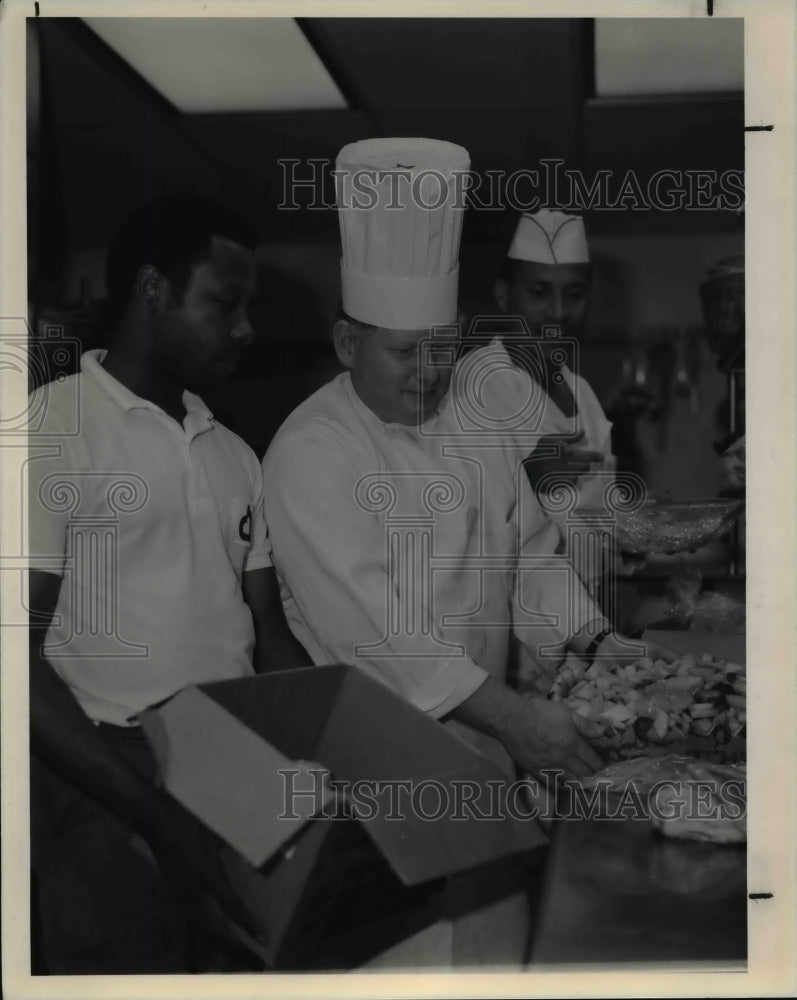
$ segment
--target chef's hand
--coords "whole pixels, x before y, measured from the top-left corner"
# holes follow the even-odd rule
[[[563,704],[539,698],[525,698],[492,677],[487,677],[478,689],[449,714],[457,720],[498,739],[521,771],[531,773],[545,781],[545,776],[540,772],[547,770],[562,770],[567,778],[589,775],[604,764],[594,750],[578,732],[569,712]]]
[[[536,450],[546,450],[553,447],[558,448],[558,453],[550,456],[535,458],[534,452],[524,461],[524,467],[533,489],[545,492],[555,486],[556,481],[564,481],[575,485],[579,477],[590,471],[591,464],[602,462],[605,457],[601,452],[576,446],[584,439],[584,431],[571,436],[549,435],[541,438]]]
[[[509,727],[502,740],[507,751],[521,770],[527,771],[542,779],[542,772],[558,770],[565,772],[565,778],[586,777],[605,765],[596,752],[578,731],[570,711],[563,703],[540,699],[529,699],[524,702],[526,711],[516,725]]]
[[[680,654],[676,651],[672,650],[667,647],[651,641],[645,640],[643,644],[646,650],[645,655],[652,660],[656,660],[661,659],[668,663],[672,663],[676,661]]]

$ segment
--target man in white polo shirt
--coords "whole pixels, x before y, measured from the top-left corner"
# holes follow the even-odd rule
[[[253,333],[246,311],[256,287],[253,231],[233,214],[205,199],[185,197],[153,201],[134,214],[119,233],[108,259],[108,291],[116,315],[107,350],[84,354],[80,374],[37,390],[30,410],[45,416],[30,440],[29,515],[31,642],[32,849],[44,962],[49,973],[128,973],[192,971],[235,966],[241,957],[228,950],[222,958],[197,928],[197,919],[225,938],[222,911],[247,926],[249,921],[229,889],[217,860],[215,839],[154,786],[155,763],[135,719],[138,712],[187,686],[309,661],[286,627],[279,600],[264,517],[262,470],[251,448],[216,421],[197,393],[230,374]]]

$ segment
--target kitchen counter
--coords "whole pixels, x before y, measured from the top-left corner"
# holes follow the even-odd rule
[[[552,832],[553,845],[537,917],[532,960],[534,964],[637,963],[675,963],[711,962],[743,968],[747,952],[747,928],[746,847],[666,839],[655,832],[647,819],[628,818],[608,819],[585,818],[555,821]],[[707,653],[745,662],[745,636],[676,631],[664,633],[647,632],[643,635],[681,652]]]
[[[537,919],[532,964],[655,963],[719,962],[742,967],[747,955],[747,929],[746,852],[744,848],[665,839],[655,834],[647,820],[627,819],[560,820],[554,824],[552,853]]]

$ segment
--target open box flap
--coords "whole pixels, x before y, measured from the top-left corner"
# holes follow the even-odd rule
[[[285,808],[285,779],[280,770],[295,769],[296,765],[196,687],[188,687],[156,709],[148,709],[138,717],[155,754],[165,787],[171,795],[234,848],[255,867],[259,867],[304,826],[317,809],[311,796],[296,796],[287,815]],[[331,798],[331,793],[320,793],[325,805]]]
[[[317,667],[310,666],[203,684],[200,689],[256,734],[266,740],[281,753],[292,759],[318,760],[317,749],[330,712],[346,675],[346,668],[338,665]]]
[[[488,803],[481,817],[467,814],[469,808],[480,808],[475,802],[457,810],[458,796],[462,796],[461,789],[478,778],[473,769],[435,778],[435,788],[427,787],[418,797],[427,819],[415,805],[406,811],[400,823],[385,818],[394,801],[386,794],[380,796],[378,813],[362,824],[404,885],[413,886],[429,880],[458,874],[547,846],[548,839],[534,819],[521,820],[505,814],[488,818],[494,810],[489,804],[489,792],[478,802]],[[503,782],[500,772],[487,763],[492,779]]]
[[[369,796],[377,805],[354,811],[393,869],[405,885],[413,885],[489,863],[547,845],[548,841],[535,820],[514,818],[505,807],[506,778],[499,768],[458,737],[360,670],[349,668],[317,747],[318,759],[337,777],[345,776],[348,781],[383,782],[383,793]],[[410,786],[407,790],[397,787],[400,781]],[[520,799],[518,811],[527,809]],[[478,794],[469,805],[465,800]]]

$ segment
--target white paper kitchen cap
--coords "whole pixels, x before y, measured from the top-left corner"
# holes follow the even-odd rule
[[[470,156],[464,148],[444,141],[416,138],[387,138],[366,140],[345,146],[338,155],[335,176],[342,246],[341,271],[343,311],[360,322],[390,329],[422,329],[455,321],[457,314],[458,258]]]
[[[550,264],[573,264],[589,262],[589,254],[583,220],[581,216],[567,214],[556,210],[543,209],[535,213],[524,213],[520,218],[507,256],[512,259]]]

